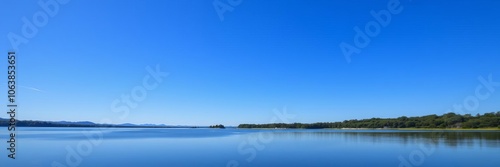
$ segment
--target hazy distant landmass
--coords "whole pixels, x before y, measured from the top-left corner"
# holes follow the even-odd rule
[[[346,120],[342,122],[322,122],[306,124],[304,123],[292,123],[288,124],[282,123],[260,124],[240,124],[237,128],[279,128],[302,129],[312,129],[335,128],[438,128],[442,129],[447,128],[472,129],[481,128],[496,128],[500,129],[500,112],[496,112],[486,113],[482,115],[478,114],[474,116],[470,114],[466,114],[462,115],[453,113],[449,113],[439,116],[434,114],[425,116],[415,117],[408,117],[404,116],[396,118],[376,118],[357,120]]]
[[[438,116],[436,114],[417,117],[409,117],[403,116],[396,118],[376,118],[356,120],[356,119],[339,122],[298,123],[292,123],[288,124],[284,123],[256,124],[241,124],[236,128],[278,128],[303,129],[350,128],[368,128],[372,129],[381,128],[436,128],[443,129],[447,128],[464,129],[489,128],[496,128],[500,129],[500,111],[489,113],[473,115],[469,114],[459,115],[461,114],[449,113]],[[207,126],[191,126],[175,125],[153,124],[133,124],[129,123],[119,124],[99,124],[88,121],[73,122],[63,121],[45,121],[23,120],[17,120],[16,125],[18,127],[105,127],[128,128],[218,128],[222,129],[226,128],[223,124]],[[0,126],[9,126],[9,120],[7,119],[0,118]]]
[[[119,124],[99,124],[88,121],[71,122],[67,121],[49,121],[27,120],[17,120],[16,122],[16,126],[19,127],[105,127],[128,128],[206,128],[209,126],[190,126],[176,125],[154,124],[133,124],[129,123]],[[0,118],[0,126],[9,126],[9,119]]]

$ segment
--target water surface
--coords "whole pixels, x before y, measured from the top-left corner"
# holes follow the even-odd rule
[[[18,128],[16,157],[15,161],[7,158],[8,151],[4,150],[0,159],[2,166],[15,167],[46,166],[63,167],[77,166],[81,167],[134,166],[162,167],[167,166],[212,166],[216,167],[237,166],[305,166],[309,167],[318,166],[363,167],[369,166],[398,167],[422,166],[427,167],[449,166],[464,167],[498,167],[500,163],[500,131],[421,131],[381,130],[266,130],[234,129],[166,129],[116,128],[99,129],[95,128]],[[0,132],[2,140],[7,140],[7,133],[6,128],[1,128]],[[3,148],[7,148],[7,143],[3,142]]]

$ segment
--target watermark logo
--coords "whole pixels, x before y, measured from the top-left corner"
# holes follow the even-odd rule
[[[500,82],[494,82],[491,74],[489,74],[487,78],[480,76],[478,78],[480,84],[475,88],[474,95],[466,96],[462,104],[453,104],[453,110],[448,110],[448,113],[452,112],[457,113],[465,113],[463,109],[464,107],[468,112],[472,112],[478,109],[480,105],[480,100],[487,100],[495,91],[495,87],[500,87]],[[406,158],[401,155],[398,158],[400,162],[399,167],[410,167],[419,166],[424,163],[426,158],[432,155],[436,150],[435,146],[430,143],[426,143],[430,145],[421,144],[418,149],[413,150]],[[436,139],[433,141],[437,142],[440,137],[444,135],[444,132],[440,132],[440,133],[436,135]]]
[[[129,116],[130,110],[136,108],[138,105],[138,103],[144,101],[147,97],[147,92],[156,89],[164,80],[169,74],[160,70],[160,65],[156,65],[155,68],[148,66],[144,69],[149,73],[143,77],[142,81],[142,85],[136,86],[131,89],[130,94],[123,94],[120,99],[115,99],[111,104],[111,111],[115,113],[120,113],[119,119],[123,120]],[[86,136],[86,140],[81,140],[74,148],[69,145],[65,148],[67,152],[65,159],[66,165],[56,161],[53,161],[51,167],[76,167],[80,165],[83,161],[83,157],[89,156],[92,152],[94,147],[99,146],[102,142],[104,138],[104,134],[103,131],[108,127],[101,127],[96,130],[88,131],[82,131],[83,135]],[[104,125],[108,125],[112,124],[112,120],[104,118],[98,123]]]
[[[246,157],[244,162],[250,163],[256,158],[259,151],[263,151],[266,147],[265,145],[271,143],[274,139],[272,132],[260,132],[258,133],[249,135],[246,140],[243,141],[238,145],[237,150],[241,156]],[[284,106],[282,111],[277,109],[273,110],[274,116],[271,120],[271,122],[291,123],[290,119],[296,118],[294,114],[289,114]],[[226,167],[236,167],[240,166],[240,162],[236,160],[231,160],[226,163]]]
[[[342,52],[347,62],[350,63],[351,61],[351,57],[355,54],[360,54],[363,48],[366,48],[370,43],[372,39],[376,37],[381,33],[382,29],[386,27],[391,23],[393,15],[400,14],[404,8],[401,4],[400,0],[390,0],[387,4],[387,9],[380,10],[378,12],[374,10],[370,11],[370,13],[374,20],[370,21],[365,24],[364,29],[362,29],[356,25],[353,29],[356,34],[353,39],[352,43],[344,42],[344,41],[339,44],[340,49]]]
[[[230,12],[234,11],[235,7],[239,6],[243,1],[244,0],[214,0],[212,4],[221,22],[224,21],[224,15],[226,12]]]
[[[71,0],[39,0],[38,3],[42,10],[35,12],[29,20],[26,16],[21,18],[23,24],[21,28],[21,35],[11,32],[7,34],[7,38],[9,39],[11,46],[14,50],[18,50],[18,49],[21,44],[25,44],[29,42],[28,38],[29,39],[33,38],[38,34],[39,29],[47,25],[49,21],[49,18],[54,17],[58,14],[61,5],[67,4]]]

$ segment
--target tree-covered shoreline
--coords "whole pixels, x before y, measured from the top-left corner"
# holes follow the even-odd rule
[[[396,118],[375,118],[358,120],[356,119],[339,122],[329,122],[307,123],[292,123],[288,124],[282,123],[258,124],[240,124],[237,128],[277,128],[300,129],[315,129],[338,128],[417,128],[436,129],[434,128],[443,129],[449,128],[462,129],[492,128],[500,128],[500,111],[496,112],[486,113],[482,115],[478,114],[474,116],[467,114],[462,115],[453,113],[444,114],[439,116],[435,114],[417,117],[408,117],[404,116]]]

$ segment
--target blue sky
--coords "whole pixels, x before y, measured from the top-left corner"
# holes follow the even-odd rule
[[[188,0],[150,1],[143,3],[136,1],[78,1],[74,0],[59,5],[58,12],[48,20],[28,42],[18,45],[18,84],[24,86],[18,89],[19,119],[89,121],[110,120],[114,123],[156,123],[194,125],[254,123],[269,123],[275,116],[272,110],[285,108],[295,116],[290,122],[314,122],[377,117],[419,116],[429,114],[443,114],[472,95],[481,83],[478,78],[492,76],[492,80],[500,82],[500,24],[499,1],[490,0],[445,2],[426,0],[400,1],[401,13],[391,15],[391,22],[379,32],[360,53],[352,55],[349,64],[338,45],[342,42],[353,44],[355,26],[362,27],[374,19],[369,11],[387,10],[388,0],[373,2],[357,1],[284,1],[244,0],[231,11],[224,13],[224,21],[220,20],[211,0]],[[4,34],[0,42],[5,53],[13,48],[7,34],[12,33],[22,36],[23,16],[31,21],[36,13],[45,10],[35,1],[8,1],[2,1],[0,34]],[[144,77],[148,75],[146,68],[158,66],[169,75],[124,117],[111,109],[112,102],[141,85]],[[488,98],[480,101],[477,108],[466,113],[499,112],[500,86]]]

